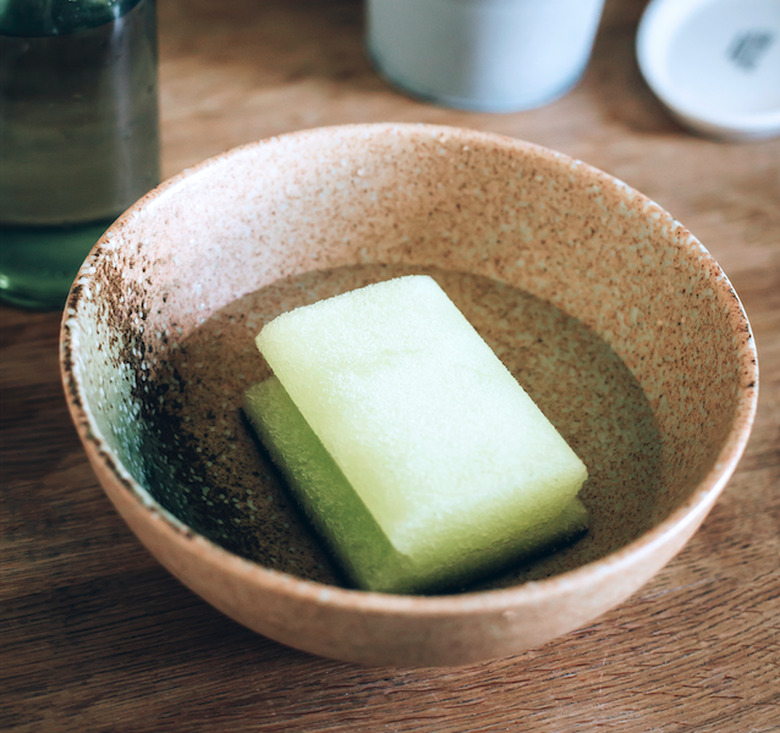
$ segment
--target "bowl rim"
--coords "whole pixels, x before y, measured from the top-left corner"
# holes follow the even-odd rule
[[[235,578],[307,602],[358,612],[444,617],[497,612],[566,593],[576,587],[593,584],[593,575],[612,575],[667,544],[670,539],[702,521],[730,479],[746,447],[757,410],[758,392],[758,363],[755,339],[744,307],[723,270],[706,248],[662,207],[617,178],[592,165],[552,149],[511,136],[460,127],[423,123],[372,122],[323,126],[287,132],[236,146],[182,170],[158,185],[117,218],[91,250],[75,279],[62,315],[60,330],[60,374],[71,417],[92,462],[99,461],[117,486],[130,497],[138,509],[162,520],[156,523],[156,530],[190,553],[195,552]],[[580,166],[603,185],[623,189],[674,224],[676,240],[696,249],[703,266],[711,269],[710,281],[717,280],[718,294],[730,307],[725,318],[748,335],[737,348],[742,368],[741,381],[731,427],[709,469],[686,500],[660,522],[629,543],[608,554],[570,570],[545,578],[496,589],[469,590],[435,595],[382,593],[338,586],[276,570],[232,552],[191,528],[158,504],[125,468],[103,439],[83,398],[83,389],[73,370],[73,344],[69,320],[75,317],[82,292],[82,284],[109,238],[133,219],[149,203],[173,193],[194,178],[204,175],[210,168],[268,145],[298,137],[341,134],[358,135],[392,131],[405,136],[422,133],[432,138],[442,135],[528,152],[555,161],[555,165]]]

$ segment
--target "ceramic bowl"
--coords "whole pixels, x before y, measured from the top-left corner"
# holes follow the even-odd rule
[[[409,124],[368,124],[299,132],[240,147],[192,168],[161,185],[124,214],[95,246],[80,271],[67,302],[61,333],[62,376],[71,413],[98,479],[133,532],[173,575],[225,614],[266,636],[314,654],[367,664],[404,666],[457,665],[519,653],[583,625],[626,599],[677,553],[701,523],[734,470],[748,438],[758,397],[756,353],[748,320],[730,282],[702,245],[664,210],[623,183],[581,162],[525,142],[469,130]],[[282,483],[247,428],[240,409],[242,390],[269,373],[252,340],[264,323],[286,309],[377,280],[409,272],[427,272],[438,280],[585,461],[591,474],[581,494],[592,516],[588,534],[571,546],[458,591],[428,596],[377,594],[347,588],[292,504]]]

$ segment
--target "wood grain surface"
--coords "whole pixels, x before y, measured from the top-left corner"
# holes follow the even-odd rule
[[[742,462],[714,510],[682,553],[628,602],[586,627],[530,653],[470,667],[440,670],[367,669],[304,655],[244,630],[185,589],[150,558],[108,503],[81,451],[62,396],[57,361],[59,314],[0,308],[1,429],[0,500],[0,731],[721,731],[780,731],[780,648],[780,140],[729,144],[696,137],[674,124],[641,80],[632,49],[643,0],[608,0],[591,63],[581,84],[567,96],[541,109],[502,115],[464,113],[420,103],[395,92],[372,70],[363,47],[360,0],[165,0],[159,4],[163,162],[166,176],[232,146],[290,130],[335,123],[392,120],[437,122],[499,132],[555,148],[602,168],[655,199],[699,237],[727,271],[754,325],[761,367],[761,397],[755,429]]]

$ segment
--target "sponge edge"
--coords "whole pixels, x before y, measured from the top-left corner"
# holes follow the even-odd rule
[[[575,497],[587,476],[587,469],[481,337],[433,279],[427,276],[409,276],[381,282],[287,312],[266,325],[257,337],[257,345],[301,414],[397,552],[425,566],[482,566],[519,545],[539,527],[552,523]]]
[[[401,593],[433,592],[461,587],[486,574],[572,541],[587,530],[587,510],[578,498],[571,499],[558,516],[549,521],[541,521],[506,541],[489,544],[482,552],[460,557],[457,551],[447,560],[429,554],[415,560],[395,549],[277,379],[271,378],[248,389],[244,396],[244,411],[256,434],[283,475],[291,492],[304,513],[352,584],[362,589],[382,592]]]

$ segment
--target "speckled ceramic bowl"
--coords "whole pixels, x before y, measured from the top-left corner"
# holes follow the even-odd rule
[[[624,600],[678,552],[710,510],[744,450],[756,407],[757,356],[745,312],[722,270],[693,236],[654,203],[613,178],[580,162],[517,140],[458,129],[387,124],[338,127],[302,132],[239,148],[193,168],[161,185],[126,213],[99,242],[78,274],[64,314],[60,345],[66,399],[91,462],[110,499],[142,542],[174,575],[224,613],[273,639],[316,654],[371,664],[453,665],[518,653],[582,625]],[[410,272],[429,272],[441,283],[587,463],[591,474],[582,494],[591,514],[590,532],[574,545],[457,592],[435,596],[398,596],[347,589],[288,499],[282,484],[250,434],[240,412],[242,390],[269,373],[252,340],[263,324],[283,310],[379,279]]]

